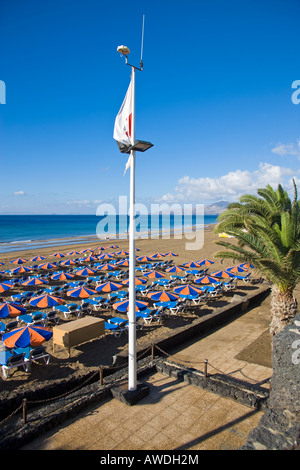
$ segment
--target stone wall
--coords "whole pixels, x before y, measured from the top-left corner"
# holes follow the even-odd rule
[[[249,435],[246,444],[240,449],[245,450],[270,450],[299,449],[300,437],[300,314],[294,318],[293,324],[289,325],[282,331],[274,337],[273,342],[272,362],[273,372],[271,383],[271,391],[269,401],[269,407],[258,425]]]

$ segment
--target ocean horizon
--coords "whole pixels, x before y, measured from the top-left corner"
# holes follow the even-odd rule
[[[125,215],[108,216],[84,215],[0,215],[0,253],[62,245],[72,243],[84,243],[88,240],[122,239],[127,238],[129,227],[129,216]],[[187,231],[216,223],[218,215],[166,215],[158,214],[157,216],[149,215],[140,215],[136,217],[136,232],[137,238],[147,238],[148,233],[157,234],[179,230]]]

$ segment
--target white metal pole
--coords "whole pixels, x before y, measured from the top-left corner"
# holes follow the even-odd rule
[[[135,277],[135,152],[133,149],[131,153],[130,180],[130,214],[129,221],[130,225],[129,230],[129,316],[128,345],[128,391],[135,391],[137,387],[136,356],[136,314],[135,310],[136,304]],[[132,66],[132,142],[135,143],[135,68]]]

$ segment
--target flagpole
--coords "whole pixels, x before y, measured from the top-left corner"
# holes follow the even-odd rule
[[[135,150],[131,150],[130,181],[130,190],[129,235],[129,310],[128,349],[128,391],[135,391],[137,387],[136,352],[136,314],[135,310],[136,304],[135,275]],[[132,66],[132,142],[135,142],[135,67]]]
[[[138,389],[137,378],[136,338],[136,300],[135,277],[135,181],[135,151],[144,152],[154,145],[149,142],[135,139],[135,70],[143,71],[142,53],[141,52],[140,68],[134,66],[128,63],[127,56],[130,52],[128,47],[121,45],[117,49],[125,58],[126,65],[131,66],[132,73],[131,80],[131,127],[129,118],[130,114],[125,115],[127,123],[117,118],[124,117],[124,104],[126,100],[129,88],[124,101],[115,121],[114,138],[117,142],[121,153],[131,153],[126,166],[125,173],[130,166],[130,195],[129,218],[129,288],[128,335],[128,392],[134,392]],[[143,21],[142,47],[143,49],[144,19]],[[148,387],[143,387],[143,393],[147,393]],[[128,129],[124,133],[124,128]],[[130,135],[130,141],[127,140]]]

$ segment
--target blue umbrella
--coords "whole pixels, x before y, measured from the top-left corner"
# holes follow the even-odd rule
[[[39,285],[43,284],[47,284],[48,282],[47,280],[36,277],[29,279],[23,282],[22,285],[27,286]]]
[[[129,300],[127,300],[123,301],[117,302],[113,304],[113,309],[123,313],[129,311]],[[147,302],[141,301],[136,301],[136,305],[135,307],[136,311],[143,310],[144,310],[147,308],[148,304]]]
[[[2,283],[0,283],[0,293],[1,293],[9,289],[13,288],[13,283],[10,281],[6,281]]]
[[[0,318],[5,318],[9,316],[14,317],[18,316],[22,314],[26,313],[26,309],[15,304],[5,302],[0,304]]]
[[[2,338],[5,345],[9,348],[17,347],[20,348],[24,348],[29,346],[33,346],[33,347],[41,345],[44,341],[48,341],[53,335],[52,331],[45,327],[31,325],[15,329],[9,332],[4,334]]]
[[[47,294],[32,298],[29,302],[31,306],[36,306],[40,308],[46,308],[48,307],[60,305],[64,303],[64,302],[61,298]]]

